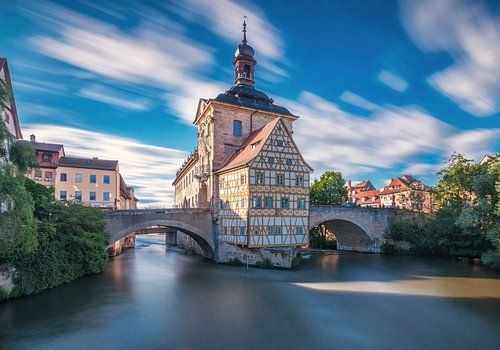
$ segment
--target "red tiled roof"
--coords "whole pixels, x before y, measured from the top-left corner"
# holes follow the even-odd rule
[[[267,139],[273,131],[275,126],[280,122],[280,118],[276,118],[276,119],[270,122],[263,127],[253,132],[244,140],[242,144],[224,164],[217,172],[221,172],[245,165],[254,159],[259,153]]]
[[[379,196],[380,192],[379,190],[371,190],[367,191],[362,191],[357,193],[352,197],[360,199],[361,198],[371,198],[374,196]]]
[[[121,195],[127,199],[134,199],[138,200],[132,194],[131,187],[128,187],[125,182],[121,174],[120,175],[120,191]]]

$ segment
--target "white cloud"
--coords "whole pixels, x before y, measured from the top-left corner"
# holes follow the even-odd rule
[[[86,157],[98,157],[104,159],[119,160],[120,171],[128,185],[134,187],[141,206],[151,205],[169,207],[173,205],[174,189],[171,184],[175,176],[176,171],[187,155],[185,151],[146,144],[136,140],[77,128],[44,124],[29,124],[22,127],[26,135],[34,133],[39,141],[64,144],[67,156]]]
[[[78,92],[78,95],[83,97],[104,103],[123,108],[136,111],[143,111],[148,109],[148,102],[143,99],[134,99],[124,94],[117,91],[98,84],[94,84],[83,88]]]
[[[44,3],[41,7],[26,14],[40,21],[46,17],[38,18],[42,14],[46,15],[53,34],[43,34],[32,37],[29,42],[41,53],[103,77],[110,78],[122,83],[141,84],[163,89],[172,100],[170,102],[181,119],[189,123],[193,120],[199,97],[213,97],[213,92],[221,93],[226,85],[202,77],[214,63],[213,49],[209,46],[192,41],[183,34],[178,27],[165,16],[155,13],[150,18],[144,18],[144,13],[138,11],[140,22],[134,30],[123,31],[112,25],[77,13],[56,5]],[[118,104],[122,103],[110,97],[106,102]],[[87,97],[99,98],[96,94],[86,92]],[[192,97],[188,106],[183,100],[187,96]],[[141,109],[139,105],[129,105],[127,107]],[[175,108],[181,104],[183,109]]]
[[[431,85],[454,101],[464,110],[478,117],[490,116],[500,112],[500,15],[495,15],[488,11],[479,1],[467,2],[460,0],[448,0],[434,1],[430,0],[414,1],[408,0],[401,3],[401,19],[405,28],[416,44],[426,51],[433,52],[446,52],[454,59],[454,64],[447,68],[432,75],[428,80]]]
[[[341,100],[355,106],[359,107],[368,111],[372,111],[376,110],[379,106],[369,101],[364,98],[349,91],[344,91],[340,97]]]
[[[389,106],[382,106],[373,113],[371,119],[342,111],[337,105],[310,92],[304,91],[297,101],[280,99],[281,103],[290,107],[291,111],[301,117],[295,124],[294,128],[296,140],[305,158],[314,167],[316,177],[326,170],[333,169],[340,170],[346,177],[363,176],[383,170],[405,167],[416,172],[421,172],[425,169],[422,164],[412,169],[410,167],[418,159],[430,155],[439,158],[441,162],[454,152],[464,153],[473,157],[495,150],[500,144],[500,129],[460,131],[449,124],[445,123],[414,106],[401,107]],[[427,170],[433,170],[436,164],[427,164]]]
[[[404,80],[396,75],[388,71],[384,70],[382,70],[377,77],[379,81],[391,88],[399,92],[404,92],[408,87],[408,83]]]
[[[247,38],[250,45],[255,49],[258,54],[270,59],[283,59],[284,55],[284,43],[279,32],[270,22],[261,11],[249,5],[245,6],[240,3],[228,0],[209,1],[201,0],[188,0],[180,2],[176,2],[178,13],[189,19],[194,21],[202,18],[201,24],[230,43],[239,43],[242,39],[242,30],[243,15],[247,16]]]

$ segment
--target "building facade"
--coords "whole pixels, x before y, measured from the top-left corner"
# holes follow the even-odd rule
[[[0,110],[0,119],[4,122],[6,126],[8,131],[14,139],[22,139],[22,135],[18,117],[10,73],[8,65],[7,59],[0,57],[0,76],[1,84],[4,84],[10,96],[8,96],[4,110]]]
[[[422,182],[409,175],[403,175],[403,176],[392,179],[389,182],[379,193],[381,203],[381,207],[388,208],[404,209],[421,212],[428,213],[432,212],[433,208],[433,203],[432,194],[429,187]]]
[[[64,146],[59,144],[36,142],[35,135],[31,135],[29,142],[35,150],[35,156],[39,165],[39,169],[30,169],[26,176],[37,183],[54,189],[54,195],[57,200],[79,202],[85,205],[109,210],[136,209],[138,200],[134,194],[134,189],[126,184],[119,170],[119,162],[115,160],[105,160],[97,158],[79,158],[66,156]]]
[[[225,92],[212,99],[200,99],[194,122],[198,129],[197,148],[179,170],[174,181],[176,207],[211,207],[216,222],[219,240],[223,243],[248,248],[281,247],[292,247],[308,244],[309,176],[312,170],[303,159],[293,139],[293,124],[299,117],[294,115],[287,109],[274,103],[273,99],[255,88],[255,65],[254,50],[246,41],[246,28],[244,23],[243,38],[236,51],[233,62],[235,75],[234,85]]]

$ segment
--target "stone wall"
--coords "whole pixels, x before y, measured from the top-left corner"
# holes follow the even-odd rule
[[[232,259],[237,259],[245,264],[255,265],[259,262],[263,262],[265,259],[269,259],[274,267],[291,268],[293,259],[297,254],[299,248],[295,247],[273,248],[252,248],[250,249],[229,244],[224,243],[220,243],[219,248],[219,258],[217,262],[227,263]]]

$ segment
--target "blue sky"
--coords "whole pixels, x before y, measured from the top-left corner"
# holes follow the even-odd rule
[[[242,15],[248,16],[248,40],[257,53],[256,86],[302,118],[296,122],[294,136],[305,157],[315,169],[314,177],[328,169],[341,170],[347,180],[371,179],[378,188],[388,178],[410,173],[432,185],[437,180],[435,174],[454,150],[477,160],[484,154],[498,151],[500,144],[500,2],[460,1],[318,1],[312,2],[196,0],[147,2],[78,0],[74,1],[13,1],[0,3],[0,56],[8,58],[24,138],[33,132],[39,141],[64,143],[68,154],[119,159],[126,181],[136,189],[143,206],[171,205],[173,200],[172,180],[179,165],[196,144],[196,129],[191,125],[199,97],[215,97],[233,83],[233,55],[241,36]]]

